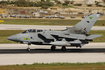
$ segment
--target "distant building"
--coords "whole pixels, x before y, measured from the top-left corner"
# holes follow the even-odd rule
[[[57,0],[64,3],[66,1],[73,1],[75,5],[76,4],[84,4],[82,3],[89,4],[95,4],[95,2],[103,2],[103,0]]]
[[[18,1],[16,0],[0,0],[1,1]]]
[[[35,2],[42,1],[40,0],[27,0],[25,1]],[[1,1],[19,1],[17,0],[0,0]]]
[[[60,1],[62,3],[66,2],[64,1],[66,0],[57,0]]]
[[[40,2],[42,0],[28,0],[31,2]]]
[[[103,2],[103,0],[57,0],[60,1],[62,3],[64,3],[66,1],[73,1],[75,5],[76,3],[79,4],[77,3],[82,4],[84,3],[89,4],[95,4],[95,2]],[[40,2],[42,0],[27,0],[25,1],[36,2]],[[17,0],[0,0],[1,1],[19,1]],[[46,1],[47,0],[45,0],[45,1]],[[54,2],[54,1],[53,0],[53,2]]]
[[[95,1],[93,0],[85,0],[83,1],[87,4],[95,4]]]
[[[96,1],[97,2],[103,2],[103,0],[84,0],[85,3],[89,5],[89,4],[94,5]]]

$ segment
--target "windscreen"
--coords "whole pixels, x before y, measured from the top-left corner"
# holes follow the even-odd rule
[[[22,34],[27,33],[29,32],[26,30],[22,32]]]
[[[37,32],[43,32],[43,30],[37,30]]]
[[[24,31],[23,30],[22,34],[27,33],[35,33],[37,31],[34,29],[29,29]]]

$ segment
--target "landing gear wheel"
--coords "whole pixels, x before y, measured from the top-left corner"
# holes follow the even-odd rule
[[[83,46],[78,46],[81,48]]]
[[[78,48],[78,46],[75,47]]]
[[[64,46],[62,46],[62,51],[66,51],[66,47]]]
[[[55,46],[51,46],[51,51],[54,51],[56,47]]]
[[[30,48],[27,48],[27,51],[30,51]]]
[[[28,46],[27,51],[30,51],[29,45],[31,45],[31,43],[28,43]]]

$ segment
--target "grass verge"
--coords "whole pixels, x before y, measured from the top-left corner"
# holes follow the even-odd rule
[[[69,26],[73,26],[79,22],[81,20],[68,20],[64,19],[66,20],[58,19],[1,19],[5,21],[4,22],[0,22],[0,24],[10,24],[23,25],[57,25],[64,26],[62,25]],[[97,20],[97,21],[94,26],[101,26],[105,25],[105,20]]]
[[[28,64],[18,65],[12,65],[0,66],[0,69],[3,70],[105,70],[105,62],[101,62],[97,63],[49,63],[51,64],[45,63],[47,64],[41,63],[37,63],[26,65]]]
[[[3,44],[8,43],[17,43],[6,39],[8,37],[12,35],[17,34],[23,31],[24,30],[0,30],[0,42],[1,44],[5,43]],[[92,31],[92,30],[88,33],[91,34],[98,34],[103,35],[101,37],[97,38],[94,39],[93,42],[105,42],[105,30],[103,31],[100,30],[96,31]]]
[[[8,37],[14,34],[16,34],[22,32],[24,30],[0,30],[0,42],[1,44],[10,43],[17,43],[12,41],[5,39]]]

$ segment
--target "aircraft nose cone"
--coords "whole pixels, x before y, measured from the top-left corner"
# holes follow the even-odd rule
[[[9,37],[6,39],[13,41],[17,41],[17,35],[13,35]]]

